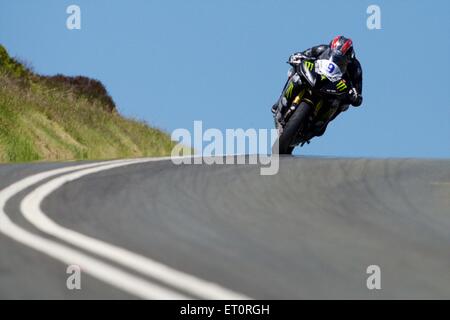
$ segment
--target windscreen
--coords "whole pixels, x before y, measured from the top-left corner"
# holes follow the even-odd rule
[[[337,51],[331,50],[329,49],[323,53],[316,62],[316,72],[322,75],[325,75],[329,80],[334,82],[340,80],[343,76],[346,71],[348,62],[347,58]]]

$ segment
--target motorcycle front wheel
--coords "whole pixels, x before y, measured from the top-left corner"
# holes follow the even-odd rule
[[[295,147],[295,141],[297,137],[303,129],[307,121],[312,107],[306,102],[302,102],[295,111],[289,119],[274,145],[272,153],[285,154],[291,155]],[[278,151],[276,147],[278,143]]]

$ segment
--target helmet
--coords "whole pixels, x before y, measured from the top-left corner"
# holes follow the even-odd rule
[[[354,53],[353,44],[352,40],[347,38],[343,36],[337,36],[330,42],[330,46],[331,50],[336,51],[350,59],[354,59]]]

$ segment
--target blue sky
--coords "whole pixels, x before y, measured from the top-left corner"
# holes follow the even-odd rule
[[[114,0],[28,0],[0,1],[0,41],[11,54],[31,63],[37,72],[47,74],[85,75],[99,79],[104,83],[124,115],[142,119],[169,132],[177,128],[192,129],[194,120],[203,120],[204,127],[220,128],[272,128],[273,122],[269,109],[279,95],[285,80],[288,65],[284,63],[290,54],[320,43],[326,43],[338,33],[353,38],[357,55],[362,64],[364,75],[364,102],[361,108],[352,108],[333,122],[324,136],[313,141],[309,146],[296,150],[297,154],[335,156],[402,157],[450,157],[450,90],[449,85],[450,59],[450,1],[362,0],[283,1],[267,0]],[[66,8],[72,4],[80,5],[82,15],[82,29],[71,31],[66,28]],[[370,30],[366,28],[367,8],[372,3],[381,7],[382,30]]]

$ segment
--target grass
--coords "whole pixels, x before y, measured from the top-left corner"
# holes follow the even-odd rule
[[[169,155],[174,145],[167,133],[151,127],[144,122],[125,118],[118,113],[114,102],[100,82],[84,77],[65,77],[61,75],[53,77],[44,77],[34,73],[15,60],[9,57],[3,47],[0,45],[0,162],[23,162],[41,160],[90,160]]]

